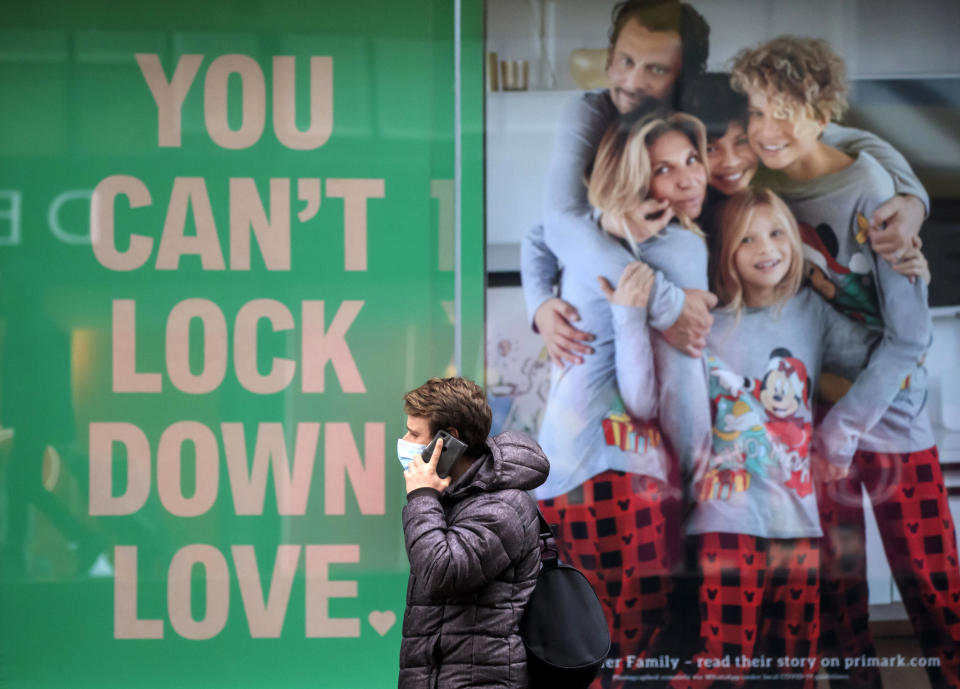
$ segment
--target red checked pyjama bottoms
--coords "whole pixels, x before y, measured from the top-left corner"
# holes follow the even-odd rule
[[[582,490],[540,502],[540,508],[548,523],[559,527],[556,539],[561,559],[579,568],[592,584],[606,612],[612,643],[610,658],[619,664],[603,670],[594,687],[617,686],[610,679],[615,675],[629,674],[628,657],[643,658],[665,624],[668,608],[672,569],[679,558],[681,541],[678,514],[677,491],[671,491],[665,483],[645,476],[609,470],[582,483]]]
[[[960,575],[956,535],[936,447],[912,453],[878,453],[863,451],[856,453],[849,476],[817,487],[823,532],[821,568],[822,652],[825,656],[857,659],[876,655],[868,623],[868,602],[862,486],[870,496],[888,561],[925,657],[939,659],[940,667],[926,667],[933,689],[960,689]],[[849,669],[850,679],[846,682],[832,681],[832,687],[881,687],[879,669],[856,666]]]
[[[818,584],[819,580],[819,538],[769,539],[744,534],[706,533],[697,538],[702,579],[699,596],[701,615],[700,625],[701,649],[685,672],[677,675],[670,685],[674,687],[742,686],[746,681],[744,675],[775,675],[777,680],[751,681],[753,686],[812,687],[816,667],[819,614]],[[760,665],[753,665],[753,659],[759,659]]]

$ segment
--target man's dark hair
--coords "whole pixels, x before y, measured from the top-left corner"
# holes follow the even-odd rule
[[[490,432],[492,421],[492,412],[482,388],[472,381],[461,377],[432,378],[419,387],[404,395],[404,410],[407,415],[427,418],[432,436],[442,429],[455,428],[461,440],[468,445],[467,455],[478,458],[486,452],[486,439]]]
[[[684,84],[678,98],[678,109],[701,120],[705,126],[708,138],[722,137],[726,132],[728,125],[732,122],[739,122],[746,132],[747,124],[747,111],[748,101],[746,96],[734,90],[730,83],[730,74],[725,72],[710,72],[702,75],[690,82]]]
[[[678,86],[682,86],[686,82],[704,72],[709,51],[709,26],[701,14],[689,4],[678,0],[621,0],[612,9],[609,50],[612,51],[623,27],[632,19],[638,20],[640,24],[650,31],[667,32],[671,31],[679,34],[682,42],[682,66]]]

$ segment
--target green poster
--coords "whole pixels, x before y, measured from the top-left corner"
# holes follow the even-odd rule
[[[407,566],[400,525],[404,486],[393,446],[402,429],[401,395],[430,376],[453,373],[459,348],[463,374],[477,379],[482,373],[482,6],[467,2],[457,27],[454,3],[436,1],[343,3],[163,3],[141,6],[85,1],[24,3],[6,9],[0,42],[0,375],[0,685],[12,687],[183,686],[377,688],[395,685]],[[460,141],[461,235],[455,240],[456,142]],[[454,53],[459,38],[462,64],[457,125]],[[455,291],[458,246],[463,257],[460,293]]]

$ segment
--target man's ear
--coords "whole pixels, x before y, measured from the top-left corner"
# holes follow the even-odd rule
[[[457,429],[452,427],[450,427],[445,430],[451,435],[451,436],[458,439],[459,441],[459,433]]]

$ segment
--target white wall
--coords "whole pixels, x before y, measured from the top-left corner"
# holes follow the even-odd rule
[[[953,0],[796,0],[689,0],[703,15],[711,27],[711,69],[722,69],[740,48],[786,33],[820,37],[830,41],[846,60],[851,77],[876,76],[914,76],[936,74],[960,75],[956,46],[960,25],[960,3]],[[545,13],[546,47],[556,75],[556,88],[575,88],[568,69],[569,54],[576,48],[606,48],[613,0],[487,0],[487,28],[488,50],[497,51],[501,59],[527,59],[532,63],[531,83],[538,85],[538,73],[540,10]]]

